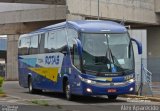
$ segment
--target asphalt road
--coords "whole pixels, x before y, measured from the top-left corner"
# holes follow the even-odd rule
[[[107,98],[107,96],[99,97],[90,97],[76,96],[74,100],[75,101],[68,101],[64,98],[62,94],[59,94],[51,92],[44,92],[40,94],[32,94],[28,93],[28,89],[27,89],[20,87],[17,81],[8,81],[4,83],[3,88],[6,93],[8,96],[9,97],[1,98],[0,99],[0,105],[0,110],[6,111],[4,109],[10,108],[14,111],[60,111],[90,111],[88,110],[95,111],[141,111],[134,108],[136,108],[149,106],[149,108],[153,108],[151,107],[156,106],[156,110],[149,110],[152,111],[160,111],[160,106],[158,106],[156,105],[160,105],[160,103],[156,102],[152,102],[147,100],[139,100],[136,98],[132,99],[130,98],[126,98],[118,97],[116,101],[109,101]],[[46,106],[43,106],[45,102]],[[42,102],[41,106],[39,103],[41,103]],[[37,102],[38,100],[38,104],[37,106]],[[148,109],[145,111],[149,111]]]

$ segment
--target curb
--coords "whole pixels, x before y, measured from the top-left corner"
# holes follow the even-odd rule
[[[132,98],[136,98],[144,100],[148,100],[156,102],[160,102],[160,98],[158,97],[150,97],[146,96],[132,95],[122,95],[119,97]]]

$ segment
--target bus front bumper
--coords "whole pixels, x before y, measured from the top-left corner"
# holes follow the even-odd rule
[[[82,84],[83,94],[81,95],[117,95],[130,94],[134,94],[135,92],[135,82],[131,83],[126,84],[128,85],[120,86],[101,86],[88,84],[83,82]]]

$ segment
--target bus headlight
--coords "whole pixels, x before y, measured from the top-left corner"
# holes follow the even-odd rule
[[[91,84],[92,82],[92,80],[88,80],[90,79],[86,80],[87,83]]]
[[[124,77],[125,80],[129,80],[133,78],[134,78],[133,74],[129,75],[128,75]]]
[[[132,83],[136,80],[133,79],[128,80],[129,83]]]
[[[132,87],[128,90],[131,92],[135,89]]]
[[[92,93],[92,89],[88,88],[85,90],[89,93]]]
[[[81,78],[83,77],[79,76],[80,80],[86,83],[91,84],[96,84],[96,81],[91,80],[89,79]]]

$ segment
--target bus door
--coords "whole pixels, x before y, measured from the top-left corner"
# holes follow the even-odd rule
[[[80,92],[80,81],[78,75],[81,74],[80,68],[81,69],[80,57],[78,53],[78,51],[76,45],[73,46],[72,55],[72,60],[73,66],[72,67],[70,81],[71,79],[72,87],[71,86],[73,93],[74,93],[78,94],[76,93]]]

